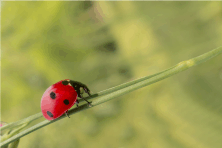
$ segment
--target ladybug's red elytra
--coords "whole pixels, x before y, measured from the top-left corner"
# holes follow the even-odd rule
[[[41,100],[41,110],[43,114],[44,117],[48,120],[53,120],[61,116],[65,113],[69,118],[68,114],[68,110],[76,103],[76,104],[78,108],[78,102],[77,97],[79,97],[83,99],[90,105],[91,105],[87,100],[82,97],[83,91],[81,91],[81,89],[85,91],[89,96],[91,96],[90,91],[87,86],[79,82],[67,79],[66,79],[58,82],[49,87],[44,93]]]

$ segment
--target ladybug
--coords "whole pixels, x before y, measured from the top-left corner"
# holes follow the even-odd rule
[[[48,120],[53,120],[61,116],[65,113],[68,118],[68,111],[76,102],[77,108],[79,102],[77,98],[78,97],[84,99],[91,107],[91,105],[87,100],[82,97],[82,95],[84,91],[90,96],[91,96],[90,91],[87,86],[79,82],[67,79],[66,79],[58,82],[49,87],[44,93],[41,100],[41,110],[44,117]]]

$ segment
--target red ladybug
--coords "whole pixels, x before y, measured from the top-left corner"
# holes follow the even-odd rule
[[[59,117],[65,113],[69,118],[68,114],[68,110],[76,103],[78,108],[78,102],[77,97],[79,97],[83,99],[90,105],[91,105],[89,102],[82,97],[83,91],[84,90],[90,97],[90,91],[87,87],[87,86],[79,82],[67,79],[65,79],[54,84],[47,89],[44,93],[41,100],[41,110],[43,114],[44,117],[48,120],[53,120]],[[81,90],[82,88],[82,92]]]

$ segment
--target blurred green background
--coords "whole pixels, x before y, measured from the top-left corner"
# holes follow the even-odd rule
[[[87,84],[91,91],[95,93],[126,82],[164,70],[180,62],[202,54],[222,45],[222,2],[98,2],[60,2],[1,2],[2,11],[1,16],[1,70],[1,120],[7,122],[14,122],[40,112],[40,101],[43,93],[49,86],[62,79],[68,78]],[[207,62],[162,81],[79,113],[42,128],[22,138],[19,147],[46,148],[64,147],[69,148],[154,148],[222,148],[222,57],[221,55]]]

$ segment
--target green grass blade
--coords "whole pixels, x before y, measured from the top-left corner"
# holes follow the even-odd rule
[[[112,99],[120,96],[138,89],[154,83],[169,77],[187,69],[191,67],[195,66],[208,60],[222,53],[222,46],[211,51],[194,58],[189,60],[180,62],[180,63],[173,67],[159,73],[149,76],[145,77],[114,87],[98,93],[97,94],[93,94],[92,107],[100,104]],[[36,130],[66,117],[65,115],[64,115],[59,118],[55,120],[51,121],[46,120],[31,127],[19,133],[8,139],[7,139],[0,144],[0,146],[4,146]],[[43,116],[39,112],[38,114],[31,116],[27,118],[14,123],[7,127],[12,127],[16,125],[16,123],[19,124],[30,122],[39,118]],[[74,108],[70,110],[69,111],[69,115],[71,115],[80,111],[90,108],[86,103],[78,108]],[[5,129],[7,128],[6,126]]]

